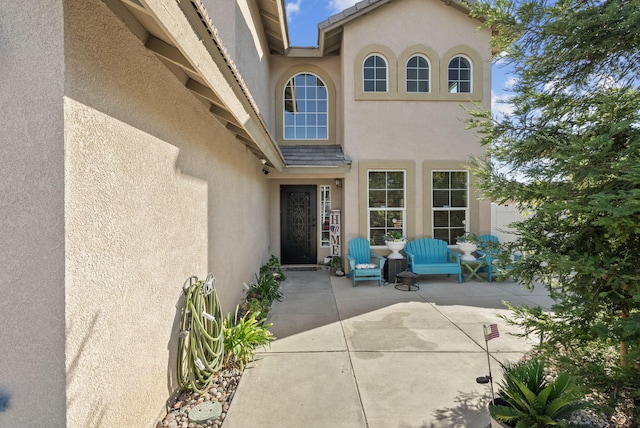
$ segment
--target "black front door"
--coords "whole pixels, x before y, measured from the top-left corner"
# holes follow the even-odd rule
[[[290,186],[282,185],[280,194],[281,204],[281,264],[317,264],[316,235],[317,204],[316,199],[317,186]]]

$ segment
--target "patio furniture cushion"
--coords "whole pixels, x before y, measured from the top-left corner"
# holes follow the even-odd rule
[[[384,265],[386,261],[384,257],[371,253],[369,241],[363,238],[353,238],[348,242],[349,251],[345,258],[349,261],[349,266],[350,270],[347,276],[352,279],[353,288],[357,281],[374,280],[378,280],[378,286],[382,286],[382,274]],[[377,259],[377,264],[372,264],[372,257]]]

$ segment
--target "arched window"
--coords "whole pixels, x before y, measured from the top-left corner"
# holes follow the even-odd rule
[[[424,57],[420,55],[415,55],[410,57],[406,65],[406,92],[430,92],[430,68],[428,60]]]
[[[451,93],[472,93],[472,72],[470,60],[462,56],[456,56],[449,62],[448,69],[448,91]]]
[[[306,73],[299,73],[289,79],[284,88],[283,131],[284,139],[307,140],[326,140],[328,136],[328,92],[325,84],[316,74]]]
[[[364,92],[387,92],[387,62],[382,56],[375,54],[366,57],[363,64],[363,88]]]

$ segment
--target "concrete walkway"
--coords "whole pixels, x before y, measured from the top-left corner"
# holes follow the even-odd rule
[[[330,276],[326,270],[313,271],[284,271],[288,279],[281,284],[285,299],[274,303],[268,320],[274,324],[271,330],[277,339],[268,350],[256,353],[256,363],[249,366],[244,373],[224,423],[224,428],[302,428],[315,427],[421,428],[444,427],[485,428],[490,424],[486,405],[490,398],[490,386],[477,384],[475,379],[488,373],[482,324],[499,324],[500,337],[489,342],[494,382],[499,381],[501,371],[497,361],[517,361],[530,346],[528,341],[506,334],[515,330],[496,315],[510,313],[501,303],[504,299],[514,304],[550,307],[551,301],[543,287],[529,293],[513,282],[473,282],[458,284],[454,277],[439,276],[421,277],[419,291],[411,292],[397,290],[392,283],[379,288],[376,282],[360,282],[354,289],[349,279]]]

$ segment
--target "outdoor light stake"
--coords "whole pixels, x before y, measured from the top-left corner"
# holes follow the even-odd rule
[[[492,324],[488,326],[483,325],[483,329],[485,341],[485,348],[487,356],[489,375],[476,378],[476,383],[483,384],[490,383],[491,394],[492,398],[492,402],[495,401],[493,382],[491,371],[490,356],[488,345],[488,341],[499,336],[497,324]]]

